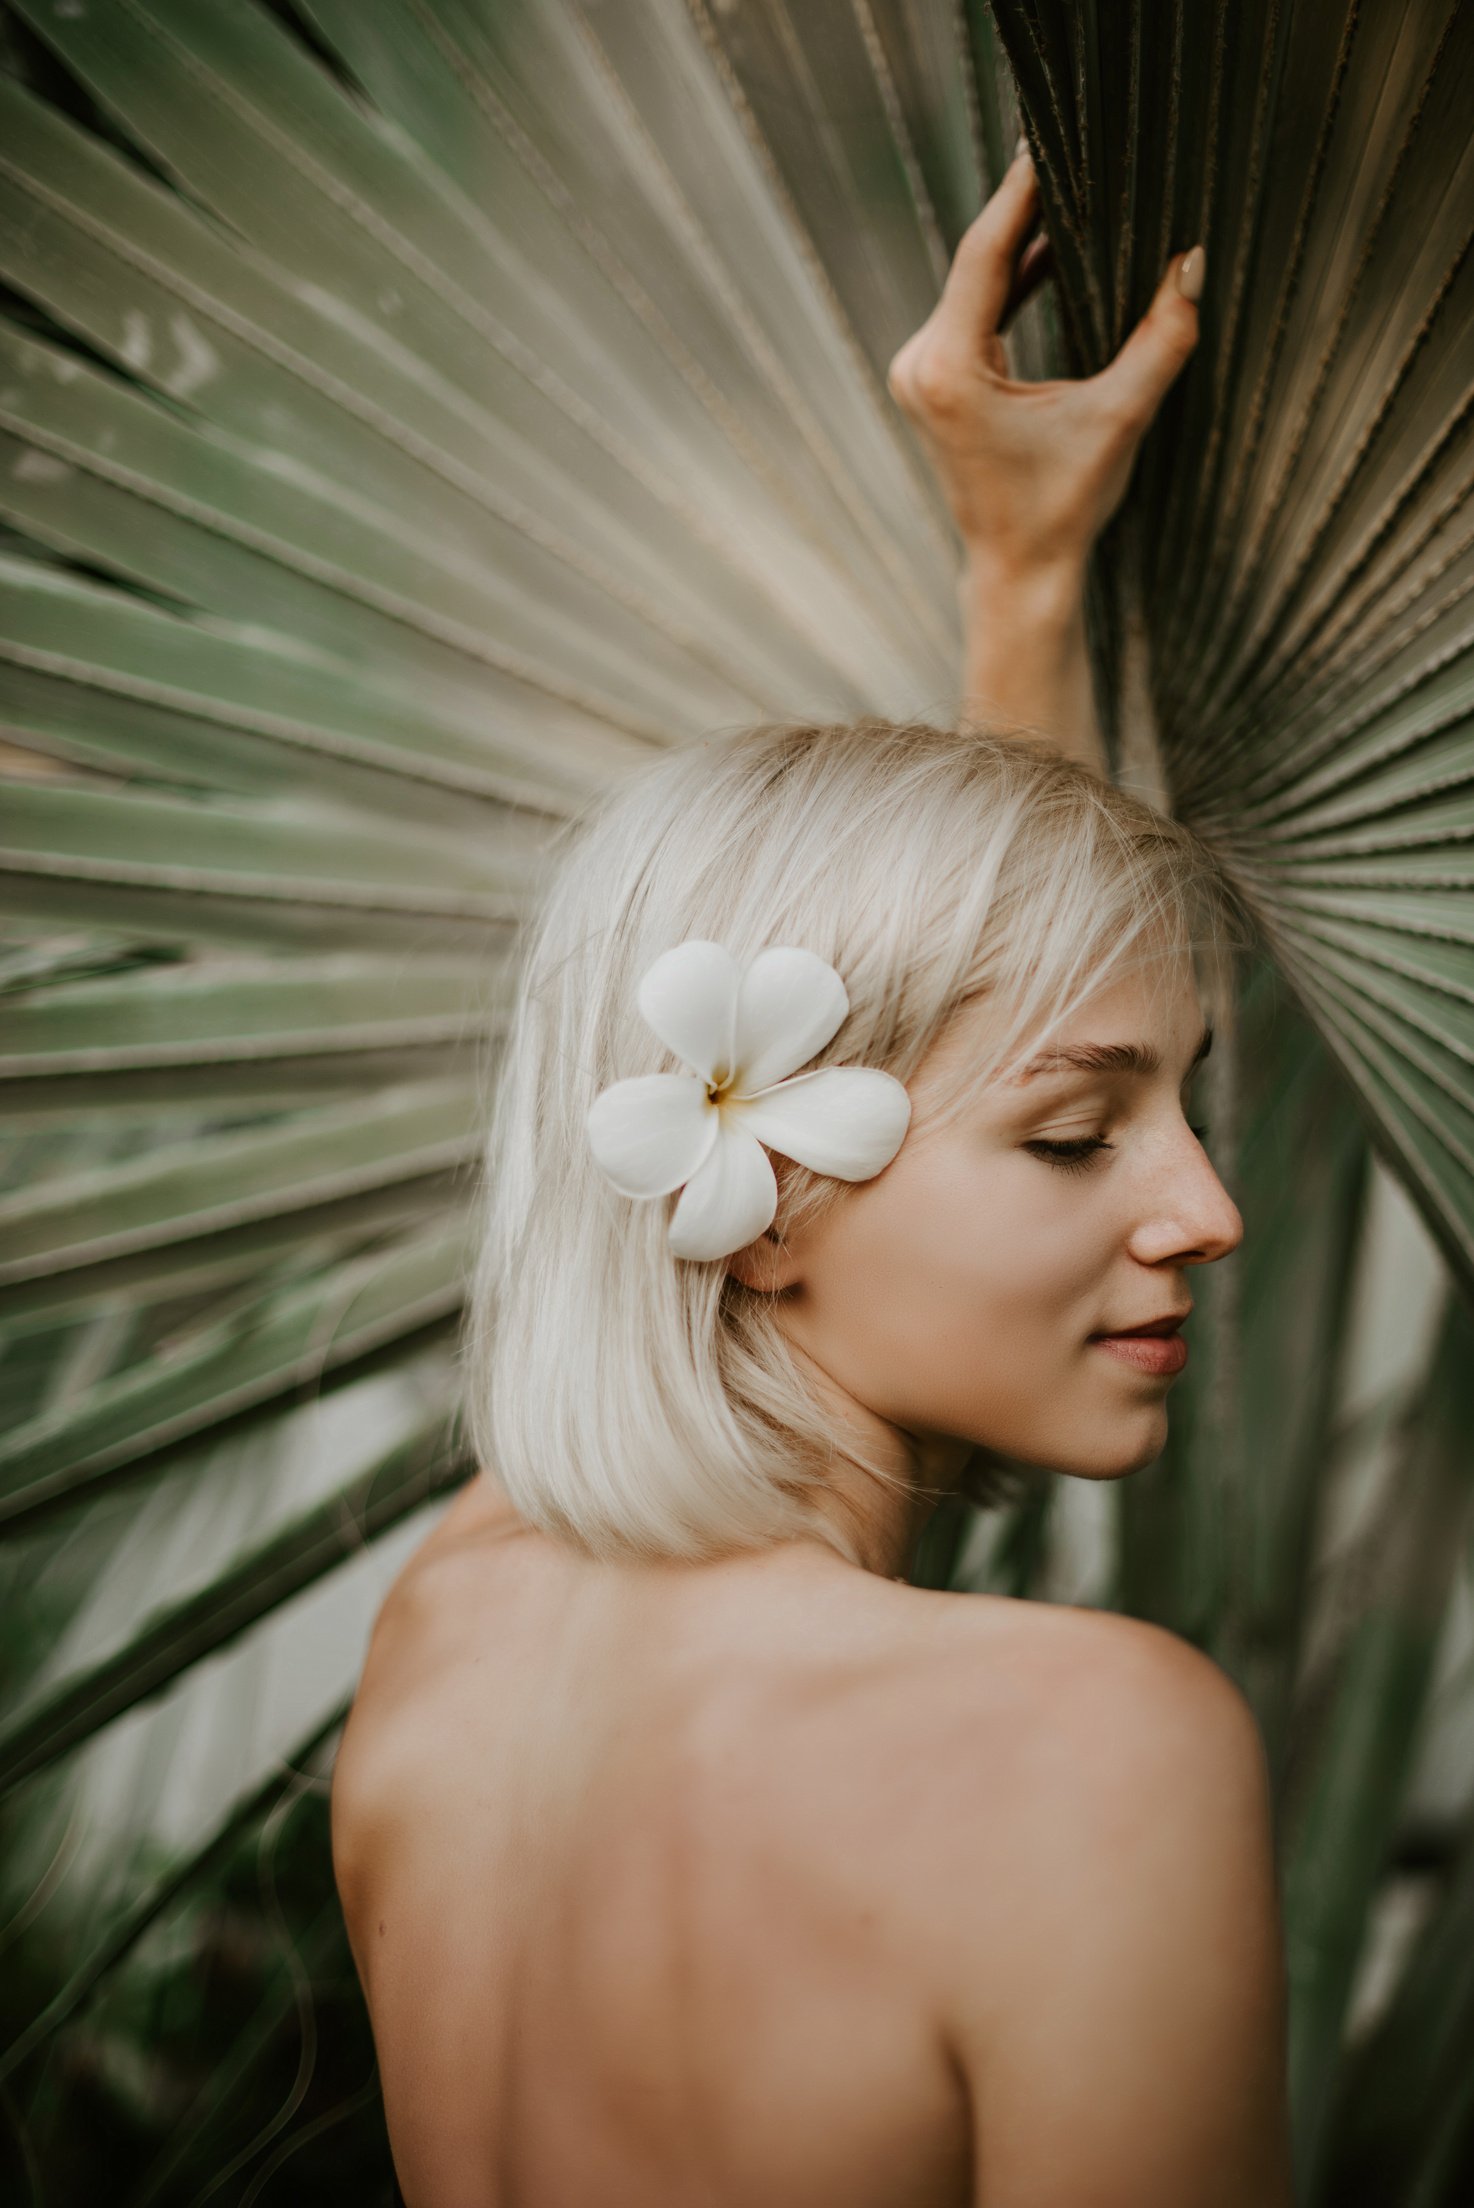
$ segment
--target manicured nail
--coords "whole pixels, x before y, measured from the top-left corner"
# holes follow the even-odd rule
[[[1195,304],[1200,301],[1204,287],[1206,260],[1204,249],[1201,245],[1192,249],[1184,258],[1178,273],[1178,289],[1184,297]]]

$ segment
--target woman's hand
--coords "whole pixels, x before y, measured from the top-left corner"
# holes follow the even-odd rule
[[[1008,316],[1048,272],[1048,243],[1030,236],[1038,217],[1037,180],[1026,150],[1021,150],[985,207],[963,235],[935,310],[889,364],[889,390],[921,436],[962,535],[970,568],[992,580],[1051,576],[1079,585],[1091,545],[1122,501],[1140,443],[1164,396],[1196,346],[1203,271],[1202,248],[1173,258],[1150,309],[1109,366],[1090,378],[1029,383],[1010,379],[1001,330]]]
[[[1202,248],[1173,259],[1148,313],[1108,367],[1090,378],[1029,383],[1010,379],[1001,331],[1009,316],[1048,273],[1048,241],[1031,235],[1038,213],[1034,171],[1023,147],[998,188],[962,238],[937,307],[890,363],[889,389],[922,438],[962,535],[967,559],[959,590],[966,632],[962,712],[997,729],[1041,731],[1069,755],[1103,772],[1083,614],[1084,571],[1091,546],[1123,499],[1139,445],[1162,399],[1195,348],[1203,273]]]

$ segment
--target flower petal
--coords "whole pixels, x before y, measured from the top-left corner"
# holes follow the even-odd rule
[[[659,1039],[685,1063],[708,1080],[726,1080],[732,1066],[739,967],[730,952],[720,943],[692,938],[659,955],[641,978],[637,993],[637,1008]]]
[[[718,1109],[707,1098],[705,1081],[694,1075],[659,1074],[622,1079],[603,1090],[589,1109],[586,1124],[596,1164],[619,1191],[627,1196],[648,1197],[666,1194],[690,1180],[708,1156],[718,1133]]]
[[[758,954],[742,974],[736,998],[735,1062],[739,1072],[737,1093],[748,1095],[793,1074],[831,1040],[850,1009],[847,993],[838,972],[811,950],[776,945]]]
[[[675,1208],[667,1237],[673,1254],[690,1259],[722,1258],[748,1245],[771,1224],[777,1208],[777,1184],[771,1163],[756,1138],[727,1122],[724,1112],[717,1140],[703,1165],[686,1185]]]
[[[755,1096],[727,1099],[724,1113],[762,1143],[812,1170],[848,1181],[866,1180],[881,1171],[898,1152],[910,1122],[911,1100],[902,1082],[877,1068],[832,1067],[793,1077]]]

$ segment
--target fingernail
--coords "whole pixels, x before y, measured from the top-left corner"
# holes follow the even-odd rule
[[[1204,287],[1206,260],[1204,248],[1200,245],[1191,250],[1184,258],[1179,270],[1177,281],[1179,290],[1186,299],[1195,304],[1200,301]]]
[[[1029,158],[1029,144],[1026,134],[1020,134],[1015,146],[1013,159]]]

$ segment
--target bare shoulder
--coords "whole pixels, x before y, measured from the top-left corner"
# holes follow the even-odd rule
[[[484,2174],[493,2153],[497,2112],[483,2074],[488,1990],[497,1980],[492,1863],[487,1853],[476,1687],[485,1683],[469,1578],[452,1554],[429,1546],[393,1583],[380,1610],[334,1770],[330,1807],[334,1874],[349,1941],[371,2017],[396,2168],[408,2198],[449,2202],[484,2199]]]
[[[955,1952],[956,1895],[965,1889],[982,1923],[995,1894],[1012,1910],[1022,1881],[1060,1875],[1050,1858],[1106,1831],[1112,1817],[1133,1818],[1146,1791],[1186,1792],[1201,1811],[1236,1793],[1240,1819],[1262,1819],[1268,1795],[1259,1738],[1249,1705],[1225,1673],[1191,1645],[1159,1627],[1112,1614],[996,1597],[933,1593],[881,1584],[856,1573],[843,1661],[744,1666],[754,1690],[723,1697],[741,1716],[740,1734],[706,1726],[723,1772],[740,1760],[749,1799],[770,1791],[796,1846],[793,1804],[799,1796],[824,1803],[816,1834],[822,1850],[836,1831],[865,1830],[867,1859],[890,1912],[916,1916],[912,1929],[923,1947],[934,1937],[948,1960]]]
[[[973,1851],[984,1836],[1016,1893],[1018,1876],[1051,1883],[1066,1873],[1078,1891],[1100,1878],[1116,1883],[1135,1866],[1148,1878],[1154,1850],[1172,1854],[1189,1844],[1195,1863],[1242,1863],[1268,1849],[1270,1809],[1267,1767],[1255,1716],[1240,1689],[1211,1658],[1166,1629],[1120,1615],[1056,1605],[974,1598],[955,1603],[938,1650],[934,1700],[945,1736],[953,1742],[958,1816],[939,1829]]]
[[[1283,1962],[1267,1768],[1253,1713],[1239,1689],[1212,1660],[1164,1629],[1107,1614],[1024,1604],[955,1621],[973,1660],[956,1671],[946,1700],[957,1749],[947,1817],[936,1822],[936,1883],[949,1897],[948,1943],[936,1953],[943,2026],[977,2098],[983,2197],[1091,2198],[1105,2208],[1283,2208],[1290,2201],[1285,2083]]]
[[[948,1629],[974,1640],[980,1653],[1005,1640],[1026,1678],[1053,1686],[1059,1673],[1082,1684],[1097,1678],[1106,1691],[1113,1684],[1156,1687],[1164,1694],[1197,1692],[1248,1708],[1235,1685],[1215,1662],[1179,1635],[1153,1623],[1110,1611],[1057,1603],[988,1596],[942,1597],[939,1613]]]
[[[426,1710],[440,1701],[474,1693],[486,1652],[481,1631],[486,1615],[486,1562],[516,1528],[508,1505],[484,1475],[468,1483],[405,1562],[387,1588],[374,1621],[338,1763],[343,1803],[363,1793],[403,1759],[423,1756],[427,1747]]]
[[[381,1602],[334,1767],[330,1807],[334,1870],[354,1952],[367,1986],[371,1950],[362,1933],[363,1921],[379,1907],[391,1871],[401,1882],[431,1860],[436,1837],[460,1829],[455,1796],[474,1785],[475,1760],[464,1753],[464,1724],[473,1720],[484,1652],[478,1644],[475,1566],[436,1531],[403,1566]]]

